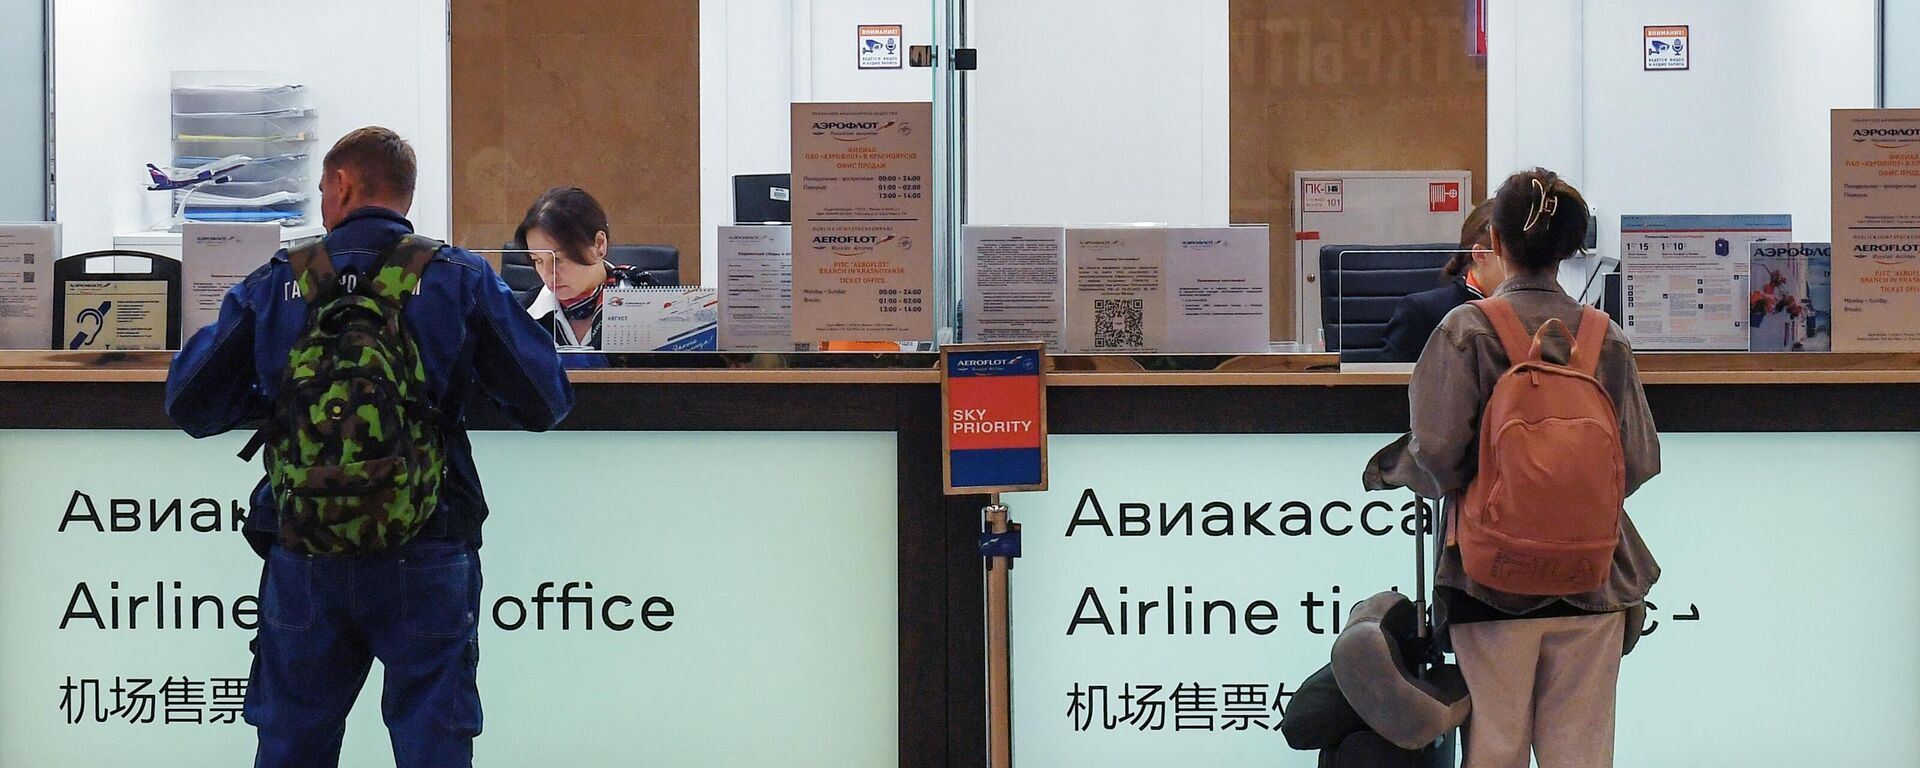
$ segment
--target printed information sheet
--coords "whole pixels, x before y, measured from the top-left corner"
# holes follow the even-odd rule
[[[1165,228],[1123,227],[1067,229],[1067,352],[1078,353],[1126,354],[1160,352],[1167,345],[1168,332],[1165,291],[1169,232]]]
[[[1178,353],[1261,353],[1269,350],[1269,233],[1266,225],[1174,229],[1168,230],[1170,254],[1166,265],[1170,321],[1169,350]]]
[[[969,343],[1042,342],[1054,353],[1062,350],[1064,245],[1065,229],[1055,227],[968,226],[963,231],[963,251],[966,258],[962,340]]]
[[[53,263],[60,255],[60,224],[49,222],[36,223],[0,224],[0,349],[49,349],[53,308]]]
[[[720,290],[719,347],[725,351],[789,352],[794,350],[792,331],[792,229],[786,226],[722,226],[718,231],[722,285]]]
[[[1746,307],[1750,247],[1755,242],[1784,242],[1793,239],[1790,215],[1630,215],[1621,217],[1625,329],[1636,350],[1746,350],[1750,342],[1749,317]]]
[[[792,105],[793,243],[793,335],[796,342],[846,341],[931,341],[934,336],[933,280],[932,139],[932,104],[924,102],[892,103],[796,103]]]
[[[63,339],[68,350],[166,350],[169,295],[168,282],[145,280],[100,280],[96,281],[70,281],[65,284],[65,318]]]
[[[274,255],[280,245],[281,227],[273,223],[224,223],[188,222],[183,226],[182,239],[183,315],[182,338],[189,337],[200,328],[215,323],[226,292]]]
[[[1900,110],[1833,110],[1832,115],[1832,229],[1834,293],[1839,308],[1834,318],[1834,351],[1920,351],[1920,110]]]

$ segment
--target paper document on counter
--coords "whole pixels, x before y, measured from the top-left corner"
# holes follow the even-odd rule
[[[53,222],[0,224],[0,349],[50,349],[53,317],[53,263],[60,255],[60,224]]]
[[[226,293],[274,255],[280,246],[282,227],[271,223],[221,223],[187,222],[182,229],[182,286],[183,338],[216,321]]]
[[[798,102],[791,104],[791,155],[793,243],[793,333],[796,342],[920,342],[934,340],[936,252],[933,173],[935,127],[931,102],[822,103]]]
[[[718,346],[724,351],[787,352],[794,350],[792,327],[792,231],[789,226],[722,226],[718,232],[722,285],[720,292]]]
[[[963,252],[966,256],[962,338],[966,343],[1042,342],[1054,353],[1062,350],[1064,228],[1056,227],[968,226],[963,230]]]
[[[1166,269],[1169,306],[1169,350],[1176,353],[1260,353],[1268,351],[1270,334],[1269,231],[1265,224],[1227,227],[1179,228],[1170,229]]]
[[[1833,318],[1833,350],[1845,352],[1920,352],[1920,109],[1835,110],[1831,114],[1831,182],[1833,295],[1837,310]]]
[[[1833,285],[1832,249],[1830,243],[1756,243],[1751,248],[1750,288],[1747,305],[1750,316],[1751,352],[1832,351]]]
[[[1168,232],[1165,228],[1120,227],[1069,229],[1066,236],[1067,351],[1073,353],[1125,354],[1161,352],[1167,343],[1166,272]]]
[[[1750,245],[1756,242],[1783,242],[1792,240],[1792,223],[1789,215],[1683,215],[1649,216],[1629,215],[1621,218],[1625,330],[1637,350],[1745,351],[1751,342],[1747,306]]]

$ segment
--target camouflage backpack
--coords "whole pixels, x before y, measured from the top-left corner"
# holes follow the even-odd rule
[[[324,555],[374,554],[397,547],[418,534],[436,508],[445,464],[439,412],[433,407],[418,345],[403,326],[402,311],[419,284],[422,272],[442,244],[409,234],[384,253],[368,271],[344,286],[321,242],[288,253],[300,293],[309,305],[306,326],[291,349],[268,426],[255,438],[267,448],[265,466],[279,517],[279,543],[290,551]]]

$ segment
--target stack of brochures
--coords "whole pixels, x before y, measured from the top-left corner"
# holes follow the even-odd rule
[[[288,227],[304,224],[309,214],[312,148],[316,140],[316,115],[309,107],[306,86],[293,84],[258,84],[258,77],[184,72],[175,74],[172,92],[172,123],[173,165],[178,169],[231,165],[244,159],[237,169],[222,173],[222,181],[175,192],[186,220],[230,222],[276,222]]]

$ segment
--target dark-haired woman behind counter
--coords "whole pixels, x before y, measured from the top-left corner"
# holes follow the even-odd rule
[[[1443,268],[1450,282],[1444,286],[1406,296],[1400,300],[1386,328],[1384,337],[1386,360],[1393,362],[1416,362],[1431,335],[1449,311],[1458,306],[1493,294],[1506,277],[1502,263],[1493,255],[1489,226],[1492,199],[1476,205],[1463,223],[1459,243],[1460,249]]]
[[[577,187],[557,187],[547,190],[532,204],[515,233],[515,242],[529,250],[534,267],[542,277],[543,285],[521,295],[521,302],[553,335],[556,346],[564,350],[602,349],[601,309],[605,288],[644,286],[635,269],[606,261],[609,243],[607,214],[593,197]],[[562,358],[571,367],[605,365],[599,355],[569,355]]]

